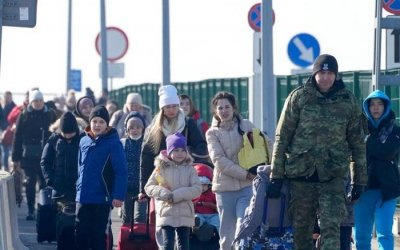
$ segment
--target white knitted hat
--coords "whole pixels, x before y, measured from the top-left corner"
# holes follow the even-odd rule
[[[180,100],[178,95],[177,93],[177,89],[172,85],[164,85],[166,86],[161,86],[158,92],[159,98],[159,107],[160,109],[164,107],[164,106],[171,105],[175,104],[178,105],[180,104]]]
[[[129,95],[128,93],[126,100],[126,104],[136,104],[143,105],[142,100],[142,98],[140,94],[138,93],[130,93]]]
[[[43,100],[43,95],[41,91],[39,90],[32,90],[29,94],[29,98],[30,102],[34,101],[35,100]]]

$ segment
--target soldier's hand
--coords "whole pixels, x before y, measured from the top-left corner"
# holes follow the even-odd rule
[[[348,194],[348,199],[352,201],[358,200],[363,192],[364,192],[364,186],[363,186],[356,184],[352,184],[351,189],[351,191],[349,195]]]
[[[282,187],[283,181],[282,179],[271,179],[270,185],[268,186],[267,195],[270,198],[279,198],[281,194],[281,192],[280,192]]]

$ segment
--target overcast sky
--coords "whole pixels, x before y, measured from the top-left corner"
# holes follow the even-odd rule
[[[196,81],[213,78],[247,77],[253,74],[253,32],[248,23],[248,10],[259,1],[245,0],[170,0],[171,81]],[[359,70],[371,70],[373,62],[375,0],[274,0],[273,5],[276,18],[273,31],[274,73],[278,75],[290,74],[291,70],[300,68],[290,61],[287,52],[288,43],[297,33],[309,33],[319,41],[321,52],[333,54],[338,59],[340,71]],[[38,86],[46,93],[64,93],[66,88],[67,28],[68,0],[38,0],[37,23],[36,28],[3,27],[1,59],[0,92],[7,90],[22,92],[34,86]],[[119,88],[125,85],[145,83],[159,83],[162,79],[162,0],[107,0],[106,4],[107,26],[114,26],[120,28],[127,34],[129,41],[129,48],[126,55],[117,62],[125,63],[125,79],[113,79],[113,88]],[[100,57],[95,50],[95,39],[100,30],[100,0],[73,0],[72,68],[82,70],[82,89],[89,86],[98,94],[101,88],[99,69]]]

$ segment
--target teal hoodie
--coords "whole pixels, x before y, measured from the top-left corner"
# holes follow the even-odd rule
[[[370,122],[375,128],[379,127],[380,122],[388,116],[391,110],[391,102],[389,98],[383,91],[379,90],[376,90],[371,93],[368,96],[364,101],[363,104],[363,109],[366,116]],[[385,105],[385,109],[381,117],[376,121],[371,115],[369,109],[369,103],[371,99],[376,99],[374,98],[378,98],[383,101]]]

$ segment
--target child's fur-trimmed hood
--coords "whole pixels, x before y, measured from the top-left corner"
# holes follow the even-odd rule
[[[177,164],[169,158],[166,150],[162,150],[158,156],[155,159],[154,163],[156,167],[161,167],[161,168],[165,167],[176,166]],[[193,163],[193,159],[190,155],[188,151],[187,154],[187,156],[183,163],[179,165],[192,165]]]

